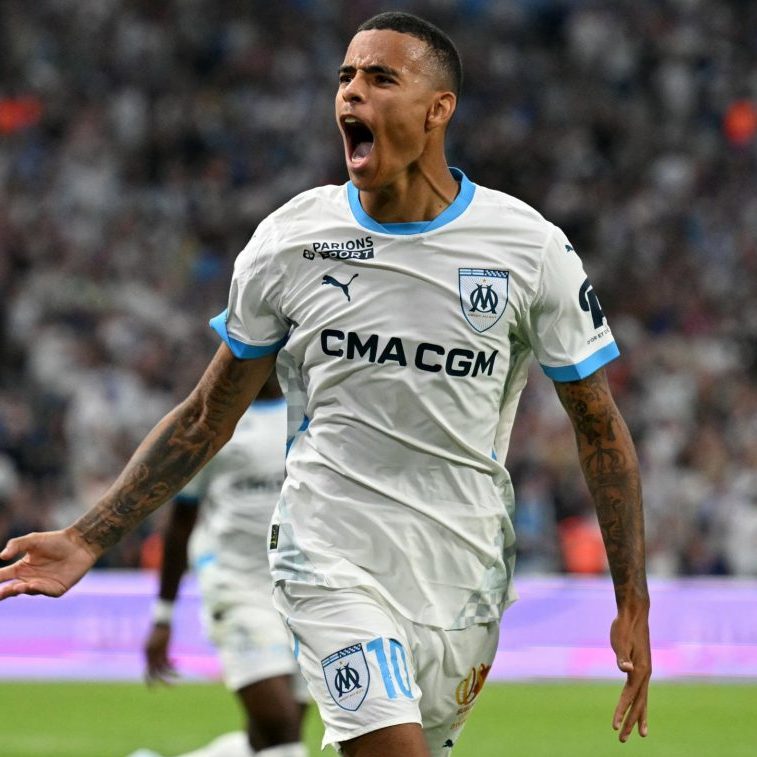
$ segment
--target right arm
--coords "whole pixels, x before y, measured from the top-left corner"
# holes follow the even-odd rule
[[[198,384],[188,398],[162,419],[140,445],[119,477],[100,501],[71,527],[97,556],[116,543],[129,531],[180,490],[231,437],[239,419],[253,400],[272,370],[275,360],[274,355],[247,361],[235,358],[227,346],[222,344]]]
[[[275,354],[248,360],[235,359],[227,345],[222,343],[192,394],[158,423],[139,446],[119,477],[98,503],[72,525],[64,530],[23,536],[9,541],[0,558],[8,560],[25,551],[21,560],[0,570],[0,581],[13,581],[0,586],[0,599],[23,593],[60,596],[78,581],[102,554],[151,513],[179,491],[230,438],[239,419],[253,400],[272,371],[275,361]]]

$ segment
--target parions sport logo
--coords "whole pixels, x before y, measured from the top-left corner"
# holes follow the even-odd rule
[[[310,247],[303,249],[303,257],[308,260],[313,260],[319,255],[322,259],[345,260],[366,260],[374,258],[374,243],[373,238],[369,235],[364,237],[342,241],[318,241],[311,243]]]

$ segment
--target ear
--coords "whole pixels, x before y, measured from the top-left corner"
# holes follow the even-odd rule
[[[445,128],[455,111],[457,99],[453,92],[447,91],[445,92],[439,92],[435,97],[428,111],[426,121],[426,130],[430,131],[437,128]]]

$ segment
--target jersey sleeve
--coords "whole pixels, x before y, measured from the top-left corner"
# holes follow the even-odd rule
[[[528,337],[536,358],[547,376],[556,381],[574,381],[588,376],[618,356],[619,352],[597,296],[587,277],[580,259],[569,241],[559,228],[554,227],[545,247],[540,283],[527,320]]]
[[[236,259],[230,289],[227,310],[210,320],[210,325],[226,343],[236,357],[245,359],[261,357],[279,350],[287,340],[289,323],[280,310],[280,279],[275,262],[277,240],[270,217],[262,222],[245,248]]]

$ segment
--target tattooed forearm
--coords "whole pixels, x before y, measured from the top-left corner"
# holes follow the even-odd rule
[[[182,487],[212,454],[215,435],[207,424],[198,420],[193,407],[182,405],[166,417],[146,440],[128,464],[119,478],[95,508],[81,518],[74,526],[88,544],[101,550],[109,548]]]
[[[618,607],[648,602],[645,566],[644,524],[638,463],[633,443],[627,428],[611,396],[604,371],[601,370],[583,380],[555,384],[558,395],[574,426],[582,470],[595,503],[615,589]]]
[[[181,489],[230,437],[238,420],[271,371],[272,360],[242,362],[220,350],[193,393],[182,403],[161,420],[141,444],[121,474],[97,505],[72,525],[93,551],[99,554],[115,544],[130,530]]]

